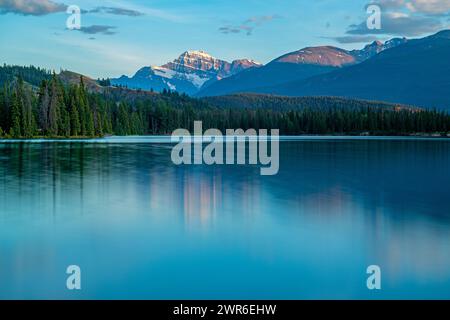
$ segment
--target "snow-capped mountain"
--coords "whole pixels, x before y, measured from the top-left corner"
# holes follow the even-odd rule
[[[364,61],[376,55],[381,52],[398,46],[407,42],[408,40],[405,38],[394,38],[385,42],[384,43],[380,41],[375,41],[370,44],[366,45],[363,49],[359,50],[353,50],[348,53],[353,56],[360,62]]]
[[[251,92],[288,96],[331,96],[362,99],[376,101],[381,101],[425,107],[450,110],[450,65],[447,60],[450,55],[450,30],[444,30],[424,38],[408,40],[396,39],[388,41],[384,45],[390,48],[360,63],[312,77],[275,85],[270,87],[258,88]],[[381,47],[377,43],[375,47]]]
[[[383,51],[399,46],[407,42],[406,38],[397,38],[384,42],[376,41],[358,50],[347,50],[332,46],[307,47],[296,51],[285,54],[275,59],[263,67],[249,70],[216,82],[201,89],[196,96],[208,96],[223,95],[240,92],[261,92],[266,93],[265,88],[279,85],[293,81],[296,81],[327,73],[352,66],[363,62],[375,56]]]
[[[119,78],[110,80],[112,84],[137,89],[161,91],[165,89],[174,90],[191,95],[195,94],[202,88],[214,82],[236,74],[246,69],[259,67],[263,65],[247,59],[236,60],[230,63],[226,61],[215,58],[203,51],[186,51],[173,61],[161,66],[157,66],[143,67],[132,77],[123,76]]]
[[[383,51],[400,45],[407,42],[407,38],[394,38],[384,43],[380,41],[375,41],[370,44],[366,45],[363,49],[350,51],[332,46],[327,46],[309,47],[286,54],[272,61],[272,63],[282,63],[303,64],[324,66],[333,67],[343,67],[364,61],[374,56]]]

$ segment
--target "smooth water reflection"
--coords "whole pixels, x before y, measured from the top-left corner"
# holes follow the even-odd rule
[[[48,143],[0,143],[0,298],[95,298],[212,299],[235,298],[288,299],[321,298],[450,298],[450,142],[443,140],[350,140],[304,139],[282,142],[280,148],[280,170],[277,176],[260,176],[258,166],[175,166],[170,162],[170,144],[140,141],[115,140],[111,143],[56,142]],[[78,264],[82,270],[82,292],[71,292],[66,289],[66,266]],[[382,267],[382,291],[374,292],[366,289],[366,269],[371,263]]]

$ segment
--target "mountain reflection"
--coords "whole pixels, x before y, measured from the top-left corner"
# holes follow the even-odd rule
[[[69,253],[89,265],[91,258],[97,261],[98,268],[107,268],[106,263],[119,264],[124,273],[149,278],[149,282],[136,282],[137,287],[159,283],[157,279],[163,277],[167,288],[166,297],[181,297],[170,293],[179,291],[183,297],[191,297],[164,276],[166,269],[188,273],[194,281],[198,267],[213,257],[217,263],[212,270],[202,272],[209,282],[217,281],[216,271],[229,281],[220,285],[240,286],[233,277],[245,283],[258,276],[266,278],[274,291],[287,293],[280,298],[300,297],[290,293],[297,286],[309,289],[313,298],[316,286],[322,286],[324,297],[336,297],[337,288],[330,287],[324,271],[328,265],[336,267],[327,274],[340,283],[352,275],[364,271],[367,264],[379,264],[383,270],[388,289],[386,296],[407,292],[421,292],[427,297],[450,297],[450,207],[447,200],[450,196],[450,144],[446,141],[319,141],[282,142],[280,148],[280,170],[277,176],[260,176],[259,166],[174,166],[170,160],[170,144],[103,144],[75,143],[0,144],[0,244],[5,270],[26,273],[17,276],[24,281],[33,276],[27,264],[41,263],[43,270],[51,269],[65,261]],[[367,293],[352,280],[345,295],[365,297]],[[81,247],[71,239],[76,236],[90,244]],[[12,287],[12,281],[0,270],[0,279]],[[120,250],[128,264],[122,264],[114,250]],[[253,282],[247,282],[246,287],[261,292]],[[42,271],[48,282],[55,281],[49,273]],[[199,285],[206,291],[210,290],[206,282]],[[73,248],[67,253],[63,253],[63,247]],[[345,276],[336,275],[337,270],[344,272]],[[238,265],[249,272],[238,271]],[[103,290],[100,298],[109,296]],[[103,256],[102,262],[92,257]],[[99,278],[97,286],[105,285]]]

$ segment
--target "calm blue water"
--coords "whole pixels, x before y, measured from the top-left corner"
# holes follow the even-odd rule
[[[174,166],[170,159],[171,145],[164,142],[166,138],[135,138],[97,140],[93,142],[0,143],[0,298],[46,299],[50,298],[145,299],[234,299],[391,298],[450,298],[450,141],[419,139],[342,139],[307,138],[282,142],[280,148],[280,170],[277,176],[260,176],[258,166]],[[80,265],[82,272],[82,291],[75,292],[66,289],[66,267],[73,264]],[[373,263],[382,268],[382,291],[369,291],[366,286],[366,268]]]

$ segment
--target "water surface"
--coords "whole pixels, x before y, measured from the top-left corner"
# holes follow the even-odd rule
[[[171,146],[167,137],[146,138],[132,137],[80,141],[0,142],[0,298],[46,299],[50,298],[143,299],[233,299],[391,298],[450,298],[450,141],[444,139],[316,138],[287,139],[280,144],[280,170],[277,176],[260,176],[259,166],[174,166],[170,159]],[[66,290],[66,266],[78,264],[82,271],[82,291],[76,292]],[[382,267],[382,291],[369,291],[366,286],[366,267],[373,263]]]

